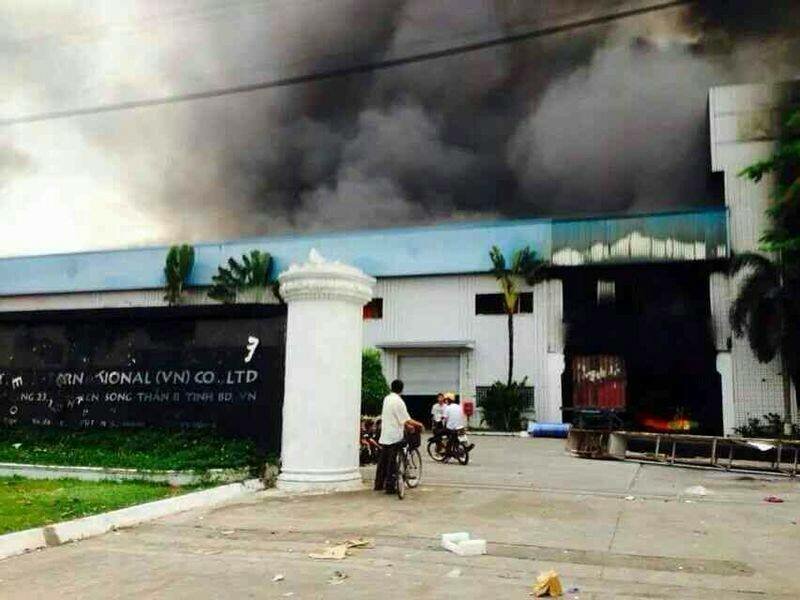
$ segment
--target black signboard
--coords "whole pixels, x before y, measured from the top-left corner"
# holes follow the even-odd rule
[[[285,306],[235,305],[223,306],[0,314],[0,423],[5,425],[28,424],[75,427],[155,427],[214,428],[223,433],[251,437],[266,449],[279,450],[285,345]]]

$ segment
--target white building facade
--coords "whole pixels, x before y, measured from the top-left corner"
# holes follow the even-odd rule
[[[724,177],[725,203],[728,209],[729,244],[732,254],[757,251],[760,237],[769,224],[765,213],[776,182],[772,176],[766,176],[757,184],[739,175],[745,167],[771,156],[787,109],[800,104],[800,81],[775,84],[740,85],[711,88],[709,98],[711,169]],[[718,275],[711,278],[711,299],[718,345],[718,368],[722,379],[725,434],[731,434],[734,428],[747,422],[748,418],[759,418],[768,413],[777,413],[798,424],[796,392],[784,377],[779,359],[767,364],[760,363],[753,354],[746,339],[732,337],[728,320],[731,298],[735,296],[739,281],[731,281],[727,276]]]

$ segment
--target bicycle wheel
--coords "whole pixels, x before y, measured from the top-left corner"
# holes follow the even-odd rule
[[[443,442],[436,438],[430,438],[427,447],[427,451],[432,460],[436,462],[444,462],[446,455],[446,449]]]
[[[456,445],[455,450],[456,458],[461,465],[467,465],[469,461],[469,452],[463,442],[460,442]]]
[[[418,448],[413,449],[409,450],[406,459],[406,469],[407,477],[406,482],[409,488],[416,488],[421,481],[422,473],[422,459]]]
[[[406,480],[407,475],[406,470],[406,466],[405,451],[402,449],[397,451],[396,460],[396,491],[398,498],[402,500],[405,496]]]

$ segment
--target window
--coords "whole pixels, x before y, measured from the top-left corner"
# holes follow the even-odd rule
[[[502,315],[506,314],[503,295],[501,294],[476,294],[475,299],[475,314],[480,315]],[[524,292],[519,294],[518,302],[515,313],[533,313],[533,296],[532,292]]]
[[[382,319],[383,313],[383,298],[374,298],[363,307],[363,317],[366,321],[366,319]]]
[[[608,305],[614,305],[616,298],[616,285],[614,280],[603,280],[597,279],[597,306]]]

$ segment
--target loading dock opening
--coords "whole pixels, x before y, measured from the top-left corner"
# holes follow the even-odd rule
[[[572,408],[575,356],[614,355],[621,357],[626,367],[626,384],[627,403],[625,421],[633,429],[644,431],[680,431],[716,435],[722,434],[722,402],[720,378],[716,370],[716,352],[711,329],[708,272],[715,265],[707,262],[570,268],[561,272],[564,293],[565,349],[566,366],[562,382],[564,408]],[[571,420],[571,411],[565,410],[565,420]]]
[[[432,406],[436,400],[436,394],[441,393],[452,392],[457,394],[460,386],[460,356],[456,354],[436,354],[428,352],[420,354],[405,354],[398,356],[398,376],[404,383],[404,397],[411,417],[429,426]]]

